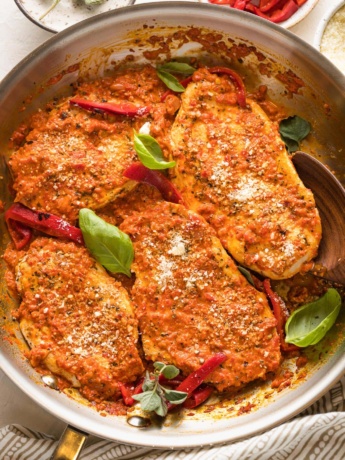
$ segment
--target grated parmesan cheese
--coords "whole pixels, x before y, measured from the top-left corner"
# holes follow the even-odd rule
[[[345,5],[335,13],[328,23],[325,29],[321,42],[320,51],[329,59],[345,74]]]

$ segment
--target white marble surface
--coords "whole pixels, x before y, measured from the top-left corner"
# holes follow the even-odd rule
[[[20,12],[13,0],[0,0],[0,80],[19,62],[30,52],[52,36],[52,34],[36,26]],[[0,427],[13,423],[21,424],[32,429],[59,436],[64,428],[64,424],[39,406],[28,397],[7,378],[0,369]],[[341,0],[319,0],[318,4],[305,20],[293,27],[291,31],[313,45],[315,35],[323,18],[329,9],[333,9],[335,4],[341,3]],[[140,0],[136,3],[139,3],[147,0]]]

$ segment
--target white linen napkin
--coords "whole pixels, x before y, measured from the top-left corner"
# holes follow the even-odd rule
[[[345,460],[345,375],[328,393],[300,415],[294,419],[264,433],[239,442],[210,448],[200,448],[177,450],[160,450],[126,445],[108,441],[95,441],[85,447],[80,456],[80,460],[107,460],[120,459],[127,460],[131,459],[154,460],[304,460]],[[0,460],[48,460],[54,451],[58,441],[47,435],[33,431],[18,425],[9,425],[0,429]]]

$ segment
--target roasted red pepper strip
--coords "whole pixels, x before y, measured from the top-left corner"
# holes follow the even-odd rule
[[[288,315],[286,307],[284,302],[279,295],[272,290],[269,278],[263,281],[263,285],[265,292],[271,303],[274,315],[277,321],[277,331],[280,339],[281,349],[286,352],[295,351],[299,349],[296,345],[285,343],[285,336],[284,327],[287,320]]]
[[[109,103],[98,102],[77,98],[70,99],[70,105],[77,106],[84,109],[89,111],[105,113],[112,114],[116,114],[128,116],[132,117],[139,116],[144,116],[150,112],[150,107],[146,106],[142,107],[138,107],[133,104],[129,103],[119,103],[121,104]]]
[[[266,12],[277,5],[281,0],[260,0],[259,8],[261,12]]]
[[[16,249],[20,250],[24,248],[30,241],[32,237],[32,229],[21,223],[11,219],[6,219],[7,224],[9,232],[13,241],[15,245]]]
[[[207,360],[200,368],[188,375],[181,383],[175,390],[185,392],[190,396],[196,388],[198,388],[211,373],[221,364],[227,359],[226,353],[217,353]]]
[[[244,107],[246,106],[246,90],[242,79],[236,72],[231,69],[224,67],[214,67],[207,69],[212,73],[221,73],[229,75],[230,79],[234,82],[237,90],[237,99],[239,106]]]
[[[10,234],[13,222],[18,222],[30,228],[35,229],[52,236],[66,238],[77,243],[82,244],[84,243],[82,233],[80,229],[71,225],[61,218],[49,213],[34,211],[19,203],[14,203],[5,213],[5,219],[9,228]]]
[[[191,409],[197,407],[209,398],[213,391],[213,388],[205,385],[200,387],[193,391],[191,395],[187,398],[183,404],[183,407]]]
[[[132,406],[137,403],[137,401],[133,399],[133,396],[137,394],[142,393],[143,389],[142,388],[144,379],[142,377],[136,385],[129,383],[121,383],[120,381],[119,385],[122,396],[124,403],[128,406]]]
[[[215,4],[222,4],[227,5],[234,6],[234,5],[236,1],[237,0],[209,0],[210,3]]]
[[[270,21],[275,23],[279,23],[284,21],[288,19],[297,11],[299,7],[294,0],[288,0],[282,7],[278,9],[279,5],[277,5],[277,9],[272,10],[266,14],[262,12],[259,8],[255,7],[254,8],[255,13],[259,16]]]
[[[142,163],[138,162],[128,167],[124,172],[123,175],[129,179],[134,180],[139,182],[143,182],[153,186],[159,190],[162,195],[163,199],[170,202],[180,204],[184,204],[183,198],[178,190],[174,186],[169,179],[160,172],[156,170],[152,170],[146,167]]]
[[[233,6],[233,8],[240,10],[244,10],[246,6],[251,0],[236,0]]]
[[[159,377],[159,383],[163,385],[167,385],[174,388],[178,386],[183,380],[183,379],[184,378],[179,375],[177,376],[173,379],[168,379],[162,374],[160,374]]]

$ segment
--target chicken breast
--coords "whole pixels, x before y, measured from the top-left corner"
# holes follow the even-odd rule
[[[19,261],[16,267],[17,288],[22,299],[17,315],[21,330],[31,349],[29,355],[30,362],[34,367],[42,370],[46,369],[65,378],[74,386],[79,388],[82,395],[92,401],[114,400],[120,396],[119,382],[133,382],[143,372],[144,368],[137,348],[138,336],[137,321],[134,316],[131,302],[125,289],[110,277],[101,266],[96,263],[85,248],[69,243],[42,237],[32,243],[29,250]]]
[[[207,359],[217,352],[225,352],[228,358],[210,377],[209,381],[220,391],[238,387],[256,379],[265,377],[268,372],[276,370],[281,358],[279,340],[275,327],[276,323],[265,296],[248,283],[227,254],[213,230],[202,217],[180,205],[163,202],[150,209],[132,215],[121,224],[121,229],[130,235],[134,245],[135,257],[132,267],[137,277],[131,292],[139,323],[146,359],[174,364],[186,375],[195,370]]]
[[[139,131],[144,124],[160,144],[166,156],[170,145],[168,133],[178,106],[176,96],[171,95],[162,103],[161,96],[167,89],[158,77],[155,68],[149,65],[144,67],[126,68],[110,77],[90,81],[80,82],[76,85],[74,98],[97,102],[106,101],[111,104],[130,104],[148,110],[142,110],[137,117],[105,114],[98,111],[94,113],[70,105],[70,97],[62,97],[48,104],[46,108],[37,112],[26,124],[19,127],[12,137],[14,149],[9,162],[14,181],[13,188],[16,193],[16,200],[30,208],[58,215],[73,223],[77,220],[79,209],[86,208],[98,210],[135,187],[136,183],[125,178],[123,174],[126,168],[138,159],[133,144],[133,130]]]
[[[48,212],[63,217],[74,224],[78,216],[79,209],[86,207],[94,210],[104,206],[122,192],[133,187],[134,183],[124,177],[123,172],[136,158],[132,140],[133,131],[130,125],[112,120],[93,117],[81,109],[69,106],[69,99],[61,99],[57,107],[47,113],[42,112],[36,115],[33,128],[20,148],[13,153],[9,162],[14,180],[13,187],[16,192],[16,200],[30,208]]]
[[[238,106],[234,87],[227,77],[209,73],[205,68],[194,73],[193,79],[182,96],[182,104],[171,131],[173,158],[178,162],[172,175],[174,183],[181,191],[188,206],[206,218],[215,229],[223,245],[239,263],[265,276],[275,279],[289,278],[301,270],[304,264],[316,256],[321,237],[321,223],[312,193],[303,185],[294,168],[279,134],[276,123],[271,122],[259,105],[248,97],[245,109]]]

